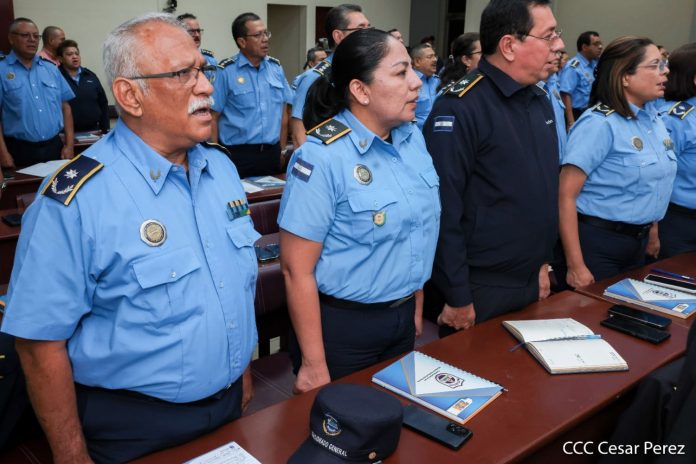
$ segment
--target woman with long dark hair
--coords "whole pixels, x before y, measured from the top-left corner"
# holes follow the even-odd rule
[[[311,128],[306,142],[294,155],[290,163],[278,221],[280,226],[281,262],[286,285],[289,310],[297,342],[291,342],[291,354],[297,374],[295,390],[305,391],[383,360],[412,350],[422,313],[422,287],[430,276],[439,227],[439,180],[420,132],[412,122],[421,81],[413,71],[410,58],[403,44],[385,32],[374,30],[360,30],[350,35],[339,44],[335,52],[330,76],[319,78],[309,91],[304,111],[304,125]]]
[[[669,70],[658,49],[649,38],[628,36],[616,39],[606,48],[599,59],[590,99],[591,107],[573,125],[562,162],[559,197],[561,238],[568,268],[566,280],[571,287],[583,286],[641,265],[646,252],[656,256],[659,246],[654,225],[665,215],[676,171],[676,160],[671,140],[654,101],[663,96]]]
[[[481,56],[481,50],[480,37],[479,33],[469,32],[461,35],[452,42],[450,55],[447,63],[440,73],[441,82],[438,91],[458,81],[477,67]]]

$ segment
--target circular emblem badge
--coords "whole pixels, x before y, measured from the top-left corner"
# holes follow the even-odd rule
[[[237,79],[237,82],[241,85],[243,85],[245,82],[245,78],[243,76],[239,76]]]
[[[381,211],[379,212],[373,213],[373,222],[376,226],[380,227],[384,225],[386,221],[386,213],[385,211]]]
[[[6,74],[6,78],[9,80],[13,80],[15,78],[15,74],[13,72],[9,72]]]
[[[337,419],[330,414],[326,413],[324,415],[324,419],[322,423],[323,430],[326,435],[331,436],[335,436],[339,435],[342,431],[340,424]]]
[[[372,175],[370,170],[364,165],[359,164],[354,167],[354,174],[353,172],[355,178],[360,184],[365,185],[369,185],[372,181]]]
[[[673,150],[674,146],[673,142],[670,138],[666,138],[663,140],[664,146],[665,146],[667,150]]]
[[[152,219],[150,219],[143,222],[140,228],[140,238],[148,245],[154,247],[161,246],[166,240],[166,229],[160,222]]]
[[[631,139],[633,147],[639,151],[641,151],[643,148],[643,142],[639,137],[635,136]]]

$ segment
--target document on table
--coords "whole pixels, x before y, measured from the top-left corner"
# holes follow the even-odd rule
[[[258,192],[264,190],[263,188],[253,184],[245,180],[242,180],[242,183],[245,193],[250,194],[248,193],[253,193]]]
[[[261,464],[260,462],[235,442],[234,441],[213,450],[205,454],[185,462],[184,464]]]
[[[41,177],[45,177],[52,174],[59,168],[67,162],[67,160],[53,160],[41,163],[40,163],[21,169],[15,172],[19,173]]]

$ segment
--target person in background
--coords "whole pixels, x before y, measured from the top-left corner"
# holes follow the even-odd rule
[[[200,26],[199,22],[196,16],[190,13],[185,13],[178,16],[177,20],[181,21],[186,27],[189,33],[202,54],[209,65],[216,65],[218,64],[213,52],[209,50],[201,48],[202,37],[204,30]]]
[[[44,45],[42,49],[38,54],[41,57],[51,62],[57,66],[61,64],[57,53],[57,49],[60,43],[62,43],[65,39],[65,34],[63,30],[56,26],[47,26],[42,33],[42,38]]]
[[[570,132],[560,174],[560,231],[567,267],[566,283],[572,287],[581,287],[642,265],[646,252],[651,256],[657,256],[659,245],[655,224],[665,216],[677,167],[672,141],[653,101],[663,96],[669,68],[650,38],[626,36],[615,40],[605,49],[600,58],[590,98],[591,108],[580,117]]]
[[[439,91],[458,81],[472,71],[477,68],[481,55],[480,34],[473,32],[469,32],[461,35],[454,40],[451,45],[449,59],[447,63],[440,73],[440,84],[437,90]]]
[[[308,68],[312,68],[327,58],[327,52],[323,48],[319,47],[312,47],[307,52],[306,61],[303,67],[303,70],[307,70]]]
[[[106,75],[122,117],[111,132],[48,179],[24,216],[1,331],[17,336],[17,346],[32,403],[50,444],[54,463],[122,463],[151,452],[189,441],[239,417],[251,397],[251,376],[248,368],[257,339],[253,301],[258,269],[253,244],[260,236],[253,228],[242,185],[233,165],[219,149],[202,143],[209,139],[213,123],[210,111],[213,88],[206,77],[206,63],[184,27],[171,14],[151,13],[123,23],[107,36],[102,52]]]
[[[57,47],[57,54],[61,62],[60,71],[76,97],[69,102],[72,111],[74,131],[100,131],[104,133],[109,132],[110,124],[108,106],[108,101],[104,90],[96,74],[90,70],[81,66],[81,59],[80,52],[77,42],[70,40],[65,40]]]
[[[421,130],[432,107],[434,101],[437,95],[437,90],[441,81],[436,74],[437,57],[434,49],[428,42],[414,47],[411,51],[411,57],[414,70],[423,83],[419,93],[418,102],[416,110],[416,124]]]
[[[28,18],[18,17],[10,24],[8,37],[12,50],[10,54],[0,60],[0,116],[2,137],[0,137],[0,166],[7,168],[23,167],[50,160],[69,159],[73,157],[74,137],[72,112],[68,101],[74,98],[74,94],[56,66],[37,55],[39,39],[38,29],[34,22]],[[64,129],[64,142],[58,134]]]
[[[665,258],[679,254],[696,250],[696,73],[696,42],[680,47],[672,52],[669,59],[669,75],[665,90],[666,103],[661,109],[666,113],[663,119],[670,134],[677,160],[677,172],[669,205],[665,216],[659,224],[660,257]]]
[[[668,60],[670,56],[670,52],[665,47],[661,45],[657,45],[659,51],[664,60]]]
[[[553,248],[557,240],[558,212],[558,146],[555,134],[553,112],[545,94],[536,84],[548,77],[555,68],[553,62],[564,45],[548,0],[493,0],[483,10],[480,29],[483,54],[476,72],[459,80],[437,99],[423,130],[427,145],[440,178],[442,205],[442,224],[433,271],[432,282],[445,301],[439,308],[440,335],[444,336],[501,314],[520,309],[550,294],[548,264],[553,259]]]
[[[309,89],[316,79],[329,73],[333,57],[331,53],[325,61],[301,74],[295,81],[296,88],[292,103],[292,109],[290,123],[292,142],[296,149],[306,141],[306,131],[311,128],[303,125],[303,114],[306,97]],[[327,50],[332,50],[344,39],[350,34],[358,30],[370,27],[370,23],[359,5],[349,4],[341,4],[329,10],[326,17],[325,26],[325,33],[328,39],[328,45]]]
[[[397,28],[394,28],[387,31],[387,33],[388,33],[405,45],[402,34],[401,33]]]
[[[212,140],[221,143],[228,151],[241,177],[272,175],[281,172],[281,154],[287,139],[287,119],[286,104],[291,103],[293,95],[279,60],[268,55],[270,33],[259,16],[253,13],[242,13],[232,22],[232,35],[239,49],[239,53],[218,63],[221,69],[214,83],[215,90],[214,95],[213,116],[216,122]]]
[[[598,33],[594,31],[586,31],[579,35],[577,42],[577,55],[568,62],[560,76],[560,90],[566,110],[566,118],[567,129],[569,129],[589,105],[590,93],[594,79],[594,72],[599,58],[603,49],[603,45]]]
[[[297,342],[291,341],[291,355],[297,376],[294,390],[302,392],[413,349],[416,335],[421,331],[423,285],[430,275],[439,226],[439,181],[421,134],[413,122],[420,81],[412,69],[410,58],[403,44],[385,32],[372,29],[354,32],[336,47],[330,76],[317,79],[309,92],[303,122],[313,128],[307,140],[291,159],[279,214],[281,263],[286,285],[288,305]]]

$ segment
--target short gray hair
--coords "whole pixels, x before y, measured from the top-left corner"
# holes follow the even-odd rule
[[[131,77],[140,75],[140,70],[137,64],[137,57],[142,49],[137,41],[137,29],[144,24],[161,22],[180,28],[186,33],[186,27],[172,15],[167,13],[152,12],[132,19],[120,25],[109,34],[104,42],[102,56],[108,85],[111,89],[114,80],[119,77]],[[143,80],[137,80],[138,83],[144,92],[147,92],[147,83]]]

